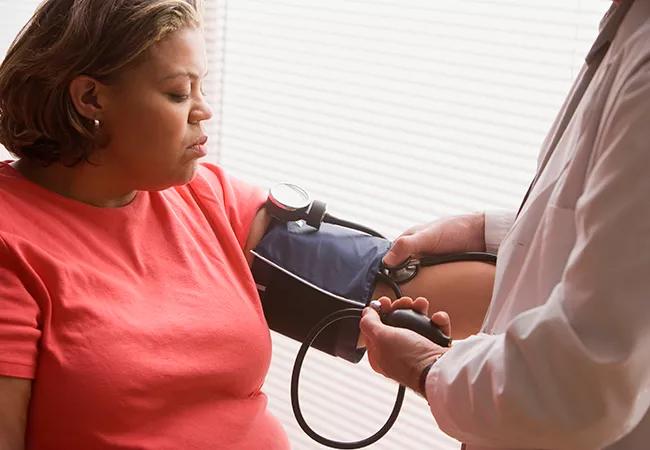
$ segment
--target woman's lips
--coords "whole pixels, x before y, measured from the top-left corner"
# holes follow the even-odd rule
[[[206,156],[208,152],[207,149],[207,145],[202,145],[196,144],[190,147],[190,148],[197,156],[198,157],[202,157]]]
[[[190,150],[195,153],[197,157],[201,157],[206,156],[208,152],[207,145],[207,140],[208,140],[207,136],[203,136],[196,140],[194,144],[189,147]]]

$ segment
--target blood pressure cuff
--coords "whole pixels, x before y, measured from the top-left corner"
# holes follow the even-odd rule
[[[362,308],[370,301],[382,259],[390,246],[390,242],[346,227],[325,223],[317,230],[309,226],[301,226],[301,222],[273,223],[260,243],[253,251],[255,258],[252,270],[260,295],[266,319],[271,329],[303,343],[310,330],[322,319],[333,312],[350,307]],[[366,351],[356,346],[359,335],[359,319],[346,319],[334,323],[321,333],[314,343],[314,347],[327,353],[357,363]]]

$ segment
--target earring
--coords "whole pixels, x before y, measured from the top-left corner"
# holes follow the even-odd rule
[[[99,120],[98,119],[94,119],[94,124],[95,128],[99,128],[101,124]]]

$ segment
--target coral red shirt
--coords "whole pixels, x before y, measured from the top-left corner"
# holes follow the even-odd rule
[[[8,164],[0,162],[0,375],[33,379],[26,443],[28,449],[86,450],[121,449],[288,449],[287,437],[278,421],[267,411],[267,398],[260,390],[270,363],[271,342],[257,292],[242,251],[253,218],[264,198],[263,192],[225,175],[218,167],[203,164],[192,184],[159,192],[139,192],[132,204],[119,208],[98,208],[60,196],[26,180]]]

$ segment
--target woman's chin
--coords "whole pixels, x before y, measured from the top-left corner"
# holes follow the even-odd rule
[[[148,187],[145,188],[141,185],[139,190],[159,191],[171,188],[177,186],[182,186],[187,184],[195,178],[198,172],[198,162],[195,160],[185,163],[182,167],[178,168],[173,172],[168,174],[164,179],[160,178],[158,182],[150,183]]]
[[[184,185],[190,182],[195,178],[198,171],[198,161],[193,159],[188,165],[188,166],[184,172],[178,183],[174,185]]]

